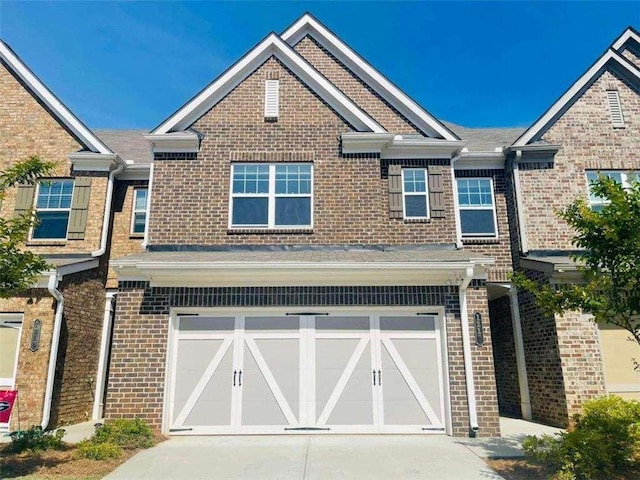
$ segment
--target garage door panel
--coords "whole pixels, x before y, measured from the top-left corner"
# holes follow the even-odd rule
[[[213,357],[223,343],[223,340],[180,340],[178,344],[178,354],[176,368],[176,379],[175,398],[176,402],[184,402],[189,396],[202,376]]]
[[[315,374],[316,382],[316,411],[319,415],[325,407],[331,395],[334,391],[350,359],[354,353],[361,339],[333,339],[320,339],[316,340]]]
[[[180,332],[186,334],[205,334],[214,333],[218,334],[225,333],[229,334],[234,333],[236,317],[218,317],[196,316],[190,316],[188,317],[181,317],[180,322]]]

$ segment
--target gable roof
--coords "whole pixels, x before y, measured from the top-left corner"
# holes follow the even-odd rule
[[[144,164],[150,164],[153,159],[153,155],[151,145],[144,135],[148,133],[148,130],[95,129],[95,134],[107,145],[124,160],[129,163]]]
[[[42,82],[4,41],[0,40],[0,59],[4,62],[14,75],[21,79],[30,90],[49,110],[55,117],[60,122],[68,128],[72,133],[86,148],[95,153],[108,154],[114,153],[60,101]]]
[[[612,45],[611,48],[619,52],[620,52],[626,47],[631,45],[637,49],[640,45],[640,33],[631,26],[624,31]]]
[[[449,140],[459,140],[458,136],[436,118],[407,95],[359,55],[312,15],[307,12],[280,35],[292,47],[309,34],[319,43],[357,75],[363,81],[425,134],[429,136]]]
[[[359,131],[369,131],[377,133],[384,133],[385,129],[355,104],[283,40],[272,32],[263,40],[194,97],[152,131],[151,134],[164,134],[185,129],[226,96],[234,88],[252,73],[271,56],[275,56],[307,85],[323,99],[340,115]]]
[[[586,88],[593,83],[607,67],[613,65],[628,74],[630,78],[640,83],[640,69],[611,46],[565,93],[514,142],[512,146],[519,147],[537,141],[560,116],[580,97]],[[616,45],[623,39],[621,46],[630,38],[638,33],[630,28],[613,44]]]

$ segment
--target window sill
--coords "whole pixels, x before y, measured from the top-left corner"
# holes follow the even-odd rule
[[[431,223],[431,218],[403,218],[404,223]]]
[[[144,233],[137,233],[133,234],[130,234],[129,237],[131,239],[144,239]]]
[[[227,235],[244,234],[313,234],[313,228],[292,228],[284,229],[282,228],[278,229],[256,228],[231,228],[227,230]]]
[[[500,244],[501,240],[498,238],[486,238],[479,237],[475,238],[463,238],[462,241],[463,244],[473,245],[488,244]]]
[[[41,239],[31,240],[27,241],[26,246],[30,247],[35,246],[66,246],[68,240],[64,239],[51,240]]]

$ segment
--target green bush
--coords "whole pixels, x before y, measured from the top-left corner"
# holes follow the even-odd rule
[[[102,443],[111,443],[119,446],[124,449],[147,448],[153,446],[155,442],[153,432],[145,421],[137,419],[119,419],[107,421],[101,426],[97,427],[95,435],[92,438],[92,442],[97,444]]]
[[[102,460],[110,458],[117,458],[122,454],[123,450],[120,446],[109,442],[99,443],[95,443],[91,440],[86,439],[77,444],[76,455],[83,458],[98,460]]]
[[[629,471],[640,469],[640,401],[626,401],[619,397],[611,395],[584,403],[582,414],[574,416],[574,424],[567,432],[555,436],[527,437],[523,443],[523,449],[527,455],[536,461],[552,467],[558,474],[555,478],[584,480],[591,479],[608,479]]]
[[[36,452],[40,452],[48,450],[61,450],[65,448],[62,438],[66,434],[62,428],[55,431],[45,431],[39,426],[33,426],[27,430],[14,431],[9,434],[11,438],[11,442],[6,451],[13,453],[18,453],[26,451]]]

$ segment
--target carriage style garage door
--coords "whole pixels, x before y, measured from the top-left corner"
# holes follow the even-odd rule
[[[170,351],[170,383],[168,416],[171,434],[332,433],[445,433],[445,409],[442,342],[439,319],[435,316],[390,314],[306,315],[271,316],[252,314],[182,316],[175,321]]]

